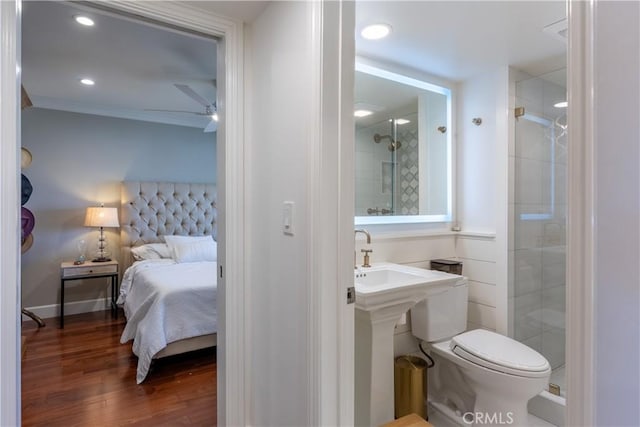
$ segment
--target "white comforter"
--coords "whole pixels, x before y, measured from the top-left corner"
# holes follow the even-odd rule
[[[121,285],[118,304],[123,304],[127,322],[120,341],[125,343],[133,339],[133,352],[138,356],[137,383],[141,383],[147,375],[153,356],[172,342],[197,336],[215,333],[217,329],[216,314],[216,297],[217,279],[215,262],[176,263],[169,259],[137,261],[125,271]]]

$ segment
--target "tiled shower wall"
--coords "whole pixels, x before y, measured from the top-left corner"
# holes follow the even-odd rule
[[[392,205],[391,177],[390,177],[392,157],[387,147],[387,141],[376,144],[373,139],[375,134],[388,135],[391,131],[391,127],[387,121],[357,129],[355,141],[356,159],[355,206],[356,216],[366,216],[368,208],[390,209]]]
[[[413,122],[405,125],[398,126],[397,139],[402,145],[400,149],[396,151],[397,169],[397,180],[395,200],[396,212],[397,215],[419,215],[419,196],[420,192],[419,181],[419,144],[417,119]]]

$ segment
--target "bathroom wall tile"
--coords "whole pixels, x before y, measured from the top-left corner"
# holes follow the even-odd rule
[[[496,258],[496,246],[494,240],[490,240],[467,238],[458,236],[456,242],[456,252],[458,257],[468,259],[472,259],[482,261],[495,262]]]
[[[542,248],[542,260],[544,264],[566,264],[566,246],[562,245],[557,246],[549,246]]]
[[[547,210],[544,205],[536,204],[516,204],[514,207],[514,244],[516,250],[521,249],[537,248],[542,245],[543,223],[541,220],[529,217],[526,215],[536,215],[545,214]]]
[[[542,294],[542,307],[544,307],[545,313],[543,320],[543,330],[554,329],[560,329],[564,330],[566,326],[566,288],[564,285],[543,289]]]
[[[561,202],[557,202],[554,207],[554,221],[558,222],[559,223],[566,227],[566,210],[567,206],[566,205],[567,201],[565,200]]]
[[[399,238],[380,238],[373,232],[371,249],[372,247],[373,251],[371,255],[372,262],[393,262],[402,264],[425,263],[427,267],[431,259],[446,258],[455,258],[455,236],[449,236],[415,237]],[[356,243],[356,251],[358,255],[358,259],[361,260],[360,250],[366,246],[365,241],[359,239]]]
[[[515,144],[515,157],[548,162],[551,158],[551,142],[548,137],[548,130],[543,126],[537,123],[522,118],[516,123]]]
[[[530,204],[539,204],[543,203],[542,198],[542,189],[544,168],[549,168],[548,163],[524,158],[515,158],[515,204],[523,203]]]
[[[516,227],[515,220],[516,216],[515,215],[516,205],[512,202],[514,197],[510,196],[508,206],[508,214],[507,218],[508,224],[507,229],[508,239],[507,243],[508,247],[508,250],[513,250],[516,248],[515,243],[516,230],[515,225]]]
[[[476,324],[489,329],[495,330],[496,326],[495,315],[495,309],[496,308],[473,302],[469,302],[468,307],[468,322]]]
[[[511,298],[515,296],[515,251],[509,249],[508,254],[508,269],[507,274],[508,298]]]
[[[530,78],[516,82],[516,94],[517,98],[516,102],[517,106],[528,106],[531,110],[535,109],[540,110],[541,98],[540,94],[542,94],[544,85],[543,80],[538,78]]]
[[[516,250],[514,256],[514,267],[515,281],[514,292],[516,297],[522,295],[534,292],[540,292],[542,288],[542,254],[541,249],[524,249],[522,250]]]
[[[542,248],[542,261],[546,264],[565,264],[567,257],[567,250],[566,246],[562,245],[550,245]],[[545,224],[545,228],[550,228],[549,225],[555,226],[560,224],[548,223],[550,224]],[[549,233],[549,231],[546,232]]]
[[[515,338],[515,298],[511,296],[508,299],[508,336],[513,338],[514,336]]]
[[[468,281],[469,289],[469,301],[493,307],[497,306],[496,305],[496,296],[495,298],[496,287],[495,285],[472,281]]]
[[[541,182],[541,198],[540,203],[544,205],[551,205],[554,198],[555,190],[555,186],[553,180],[552,173],[554,170],[552,163],[548,162],[541,162],[539,171]]]
[[[411,266],[413,267],[426,269],[430,269],[430,260],[424,260],[420,261],[407,263],[403,263],[401,264]]]
[[[566,243],[566,225],[564,221],[560,220],[551,219],[543,223],[542,236],[542,247],[563,247]]]
[[[514,318],[515,322],[514,335],[515,339],[522,341],[542,333],[542,321],[541,317],[542,303],[542,292],[536,292],[528,294],[514,297]]]
[[[356,176],[361,178],[368,179],[373,179],[373,172],[374,158],[371,153],[360,153],[356,158],[356,163],[355,167],[356,171]]]
[[[463,262],[463,275],[474,281],[492,284],[496,284],[496,266],[495,262],[480,261],[472,259],[460,258]]]
[[[542,347],[542,334],[537,334],[539,335],[532,336],[532,337],[521,342],[531,348],[541,353]]]
[[[567,93],[566,88],[544,79],[542,90],[542,94],[541,92],[544,107],[545,107],[543,112],[546,117],[557,118],[566,114],[566,108],[561,108],[553,107],[556,103],[567,100]]]
[[[564,263],[544,264],[543,262],[542,279],[542,283],[543,289],[552,288],[560,286],[564,286],[566,282],[566,266]]]
[[[559,367],[565,364],[565,333],[563,329],[553,329],[542,332],[542,342],[541,353],[548,360],[551,365],[552,369]]]
[[[361,130],[356,132],[355,142],[355,146],[356,156],[357,157],[362,153],[372,153],[374,149],[373,144],[370,143],[372,136],[370,133]]]
[[[555,203],[565,204],[567,199],[567,164],[556,164],[554,169],[555,173],[555,180],[554,184],[555,188]]]
[[[568,153],[567,148],[568,136],[567,134],[560,136],[560,134],[556,133],[556,139],[554,144],[555,154],[555,164],[562,164],[567,165],[567,155]],[[560,129],[556,128],[557,133]],[[562,123],[566,123],[565,119]]]

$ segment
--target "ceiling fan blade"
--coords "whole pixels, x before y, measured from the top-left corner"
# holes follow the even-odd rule
[[[214,132],[217,130],[217,125],[218,125],[217,121],[212,119],[209,123],[205,128],[204,131],[205,133]]]
[[[197,112],[182,110],[178,110],[158,109],[144,109],[144,111],[155,112],[164,112],[181,113],[185,113],[197,115],[203,116],[201,115],[206,115],[205,113]]]
[[[207,100],[203,97],[194,91],[188,85],[178,84],[174,84],[177,89],[178,89],[191,98],[205,107],[210,107],[212,104]]]

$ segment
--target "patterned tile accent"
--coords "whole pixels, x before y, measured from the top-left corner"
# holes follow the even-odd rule
[[[398,130],[397,139],[403,144],[397,152],[397,186],[395,206],[397,215],[415,215],[419,214],[419,150],[418,129],[410,130]]]

